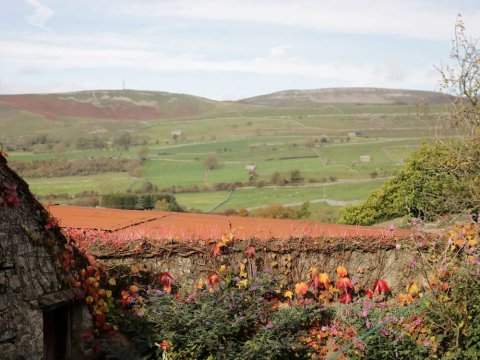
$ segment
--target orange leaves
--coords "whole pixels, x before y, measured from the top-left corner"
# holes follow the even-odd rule
[[[130,292],[133,293],[137,293],[139,291],[139,287],[136,285],[131,285],[129,288]]]
[[[292,300],[293,294],[293,292],[289,290],[285,291],[284,295],[285,297],[290,299],[291,300]]]
[[[474,247],[478,245],[479,241],[479,231],[477,223],[469,223],[467,224],[458,224],[454,226],[450,229],[448,233],[449,235],[449,239],[453,245],[451,247],[463,247],[467,246],[470,247]]]
[[[338,266],[337,269],[337,273],[340,278],[346,277],[348,274],[348,273],[345,267],[343,266]]]
[[[352,296],[351,292],[348,291],[354,288],[353,287],[351,280],[347,277],[348,273],[348,272],[344,266],[338,266],[337,269],[337,274],[339,278],[336,285],[336,288],[344,291],[344,294],[340,297],[339,301],[344,304],[347,304],[352,302]]]
[[[211,251],[211,255],[214,256],[220,256],[221,254],[221,249],[219,245],[217,244],[215,244]]]
[[[408,286],[407,291],[409,295],[414,296],[418,295],[419,291],[419,289],[415,282],[413,282]]]
[[[399,305],[401,306],[408,305],[414,302],[415,301],[412,295],[410,294],[399,294],[398,299]]]
[[[295,294],[300,295],[305,295],[308,291],[309,286],[304,282],[300,282],[295,285]]]
[[[319,288],[328,289],[330,285],[330,281],[329,276],[327,273],[319,273],[318,269],[314,267],[313,267],[306,273],[310,275],[310,279],[311,279],[309,286],[313,287],[316,292]]]
[[[337,282],[336,287],[337,289],[342,290],[346,292],[349,290],[347,289],[352,289],[353,287],[351,282],[349,278],[347,277],[341,277]]]
[[[318,279],[321,284],[322,284],[325,289],[328,289],[330,285],[329,275],[326,273],[322,273],[318,275]]]
[[[399,294],[398,298],[398,302],[400,306],[403,306],[408,305],[414,302],[415,300],[419,295],[419,289],[416,283],[412,282],[407,288],[407,293],[405,294]]]
[[[209,253],[213,256],[220,256],[222,253],[221,249],[224,247],[234,239],[234,235],[235,229],[233,229],[227,234],[223,234],[220,241],[215,244]]]

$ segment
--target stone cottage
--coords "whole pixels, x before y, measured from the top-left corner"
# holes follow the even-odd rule
[[[68,272],[62,269],[62,262],[66,241],[59,228],[53,225],[49,214],[30,192],[26,183],[8,167],[5,157],[0,152],[0,358],[5,359],[83,359],[87,357],[83,350],[82,337],[84,320],[88,320],[88,312],[80,303],[75,301],[75,292],[62,280],[68,277]],[[72,253],[75,258],[81,255]]]

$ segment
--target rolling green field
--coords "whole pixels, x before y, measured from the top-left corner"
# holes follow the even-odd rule
[[[18,144],[10,153],[9,159],[27,161],[54,159],[69,160],[104,157],[137,159],[140,148],[148,148],[146,159],[135,172],[101,173],[93,175],[26,179],[34,193],[41,196],[49,194],[75,194],[85,191],[95,191],[100,194],[133,190],[146,179],[161,189],[174,186],[212,186],[218,183],[243,183],[216,211],[245,208],[252,209],[271,204],[283,204],[289,206],[309,201],[313,208],[340,207],[348,203],[362,200],[402,167],[403,162],[423,140],[434,137],[440,128],[439,117],[444,110],[444,105],[431,105],[421,108],[414,105],[360,105],[352,104],[320,105],[313,107],[273,107],[236,103],[200,103],[197,108],[206,109],[204,113],[193,116],[158,120],[120,120],[59,116],[52,120],[26,111],[16,111],[0,106],[0,142]],[[188,208],[209,212],[226,199],[229,191],[206,191],[175,194],[179,203]],[[272,174],[278,172],[289,182],[292,170],[299,170],[304,180],[297,186],[272,186]],[[94,137],[100,138],[107,146],[103,149],[80,149],[75,145],[79,137],[88,139]],[[19,145],[33,136],[46,135],[54,144],[35,144],[25,151]],[[127,148],[114,147],[114,139],[128,133],[135,139]],[[259,187],[248,185],[249,175],[246,165],[256,165],[256,181],[265,184]],[[204,160],[213,155],[219,163],[215,169],[206,170]],[[360,156],[368,156],[370,161],[362,162]],[[322,199],[329,199],[330,205],[326,204]]]

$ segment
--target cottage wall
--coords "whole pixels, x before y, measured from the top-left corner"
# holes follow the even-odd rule
[[[72,302],[74,294],[62,284],[58,271],[59,260],[54,260],[53,254],[65,240],[59,231],[46,231],[45,226],[49,217],[46,210],[36,201],[29,191],[26,183],[7,167],[5,159],[0,154],[0,355],[1,359],[44,359],[44,323],[43,318],[44,312],[50,308]]]

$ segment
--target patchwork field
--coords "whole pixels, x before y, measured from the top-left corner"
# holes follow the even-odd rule
[[[146,180],[158,188],[185,187],[176,197],[185,208],[205,211],[235,209],[253,209],[273,204],[292,206],[309,201],[313,210],[337,207],[360,200],[394,174],[421,141],[435,136],[442,128],[440,120],[445,106],[437,101],[430,105],[408,102],[404,104],[391,103],[339,104],[309,103],[304,106],[276,106],[255,103],[250,99],[243,102],[216,102],[188,96],[159,95],[155,93],[127,91],[123,94],[105,92],[91,96],[83,93],[61,95],[62,108],[46,114],[52,98],[37,100],[38,104],[20,110],[4,99],[0,99],[0,140],[8,150],[10,161],[60,160],[73,161],[80,159],[111,158],[142,159],[137,168],[122,172],[100,172],[85,176],[56,176],[54,169],[46,176],[26,179],[34,193],[43,197],[50,194],[67,194],[71,199],[57,197],[55,202],[70,203],[75,194],[92,190],[98,194],[139,190]],[[155,112],[145,112],[139,117],[119,115],[120,101],[131,115],[137,106],[155,106]],[[67,105],[73,102],[85,110],[87,106],[102,109],[88,115],[81,113],[77,116]],[[237,189],[232,193],[219,187],[219,183],[236,183]],[[179,100],[191,110],[182,113],[178,108],[169,106]],[[210,156],[215,164],[208,169],[205,162]],[[297,170],[298,179],[291,178],[293,170]],[[246,166],[255,166],[255,171],[248,170]]]

